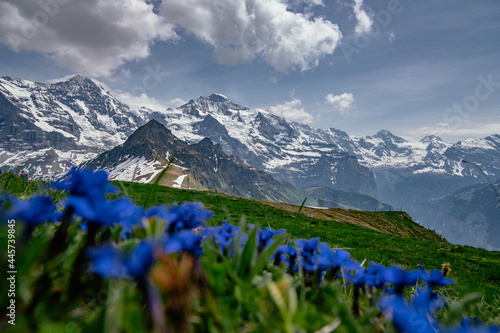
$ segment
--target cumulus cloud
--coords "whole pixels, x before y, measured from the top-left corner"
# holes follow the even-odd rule
[[[408,135],[414,138],[419,139],[423,138],[426,135],[436,135],[449,142],[455,142],[464,138],[483,138],[493,134],[499,134],[500,123],[499,121],[493,120],[486,124],[477,124],[468,120],[464,120],[460,127],[454,126],[447,123],[438,123],[432,127],[427,126],[416,129],[417,130],[411,129],[407,130]]]
[[[373,21],[367,12],[363,7],[363,0],[354,0],[354,11],[357,22],[357,24],[355,28],[355,34],[358,35],[369,32],[373,23]]]
[[[114,90],[110,93],[124,104],[130,107],[131,110],[136,111],[144,107],[150,109],[154,111],[163,111],[169,108],[176,108],[186,103],[184,99],[177,98],[164,102],[157,99],[153,97],[149,97],[147,94],[143,93],[139,95],[126,92],[119,90]]]
[[[146,0],[45,0],[41,1],[23,0],[0,0],[0,42],[17,51],[36,51],[53,58],[57,64],[74,72],[80,72],[94,76],[108,76],[128,61],[144,59],[150,55],[150,46],[159,40],[180,40],[177,32],[186,32],[213,47],[215,59],[221,64],[233,65],[262,59],[279,71],[294,69],[305,70],[316,67],[320,58],[333,53],[342,36],[338,26],[323,18],[311,18],[309,14],[297,13],[290,10],[284,0],[184,0],[166,0],[153,2]],[[321,0],[303,0],[308,6],[323,5]]]
[[[338,26],[329,21],[322,18],[309,19],[306,15],[289,11],[284,0],[255,0],[251,1],[241,0],[191,0],[187,1],[169,0],[163,0],[160,9],[163,16],[169,22],[193,35],[213,47],[216,60],[221,64],[233,65],[251,61],[257,58],[262,58],[279,72],[297,68],[302,70],[306,70],[317,66],[319,59],[333,52],[342,36]]]
[[[96,76],[107,76],[127,61],[146,58],[150,53],[150,46],[153,41],[177,38],[171,26],[160,16],[153,12],[153,6],[142,0],[90,0],[86,1],[66,0],[48,0],[42,1],[20,0],[0,0],[0,42],[7,45],[15,51],[36,51],[51,57],[60,66],[74,71]]]
[[[336,111],[340,112],[340,114],[345,115],[349,114],[349,109],[351,109],[353,104],[355,100],[352,94],[353,93],[344,93],[340,95],[329,94],[325,96],[325,104],[332,106],[332,108]]]
[[[314,120],[314,117],[303,109],[300,99],[295,98],[292,93],[292,100],[288,101],[283,104],[274,105],[269,108],[270,112],[276,115],[286,119],[286,120],[291,122],[310,123]]]

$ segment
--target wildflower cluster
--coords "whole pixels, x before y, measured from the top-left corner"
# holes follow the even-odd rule
[[[51,264],[36,268],[35,280],[29,283],[35,290],[24,300],[28,318],[41,309],[41,304],[58,298],[66,291],[69,296],[61,298],[61,308],[85,302],[84,309],[91,307],[88,295],[103,290],[121,290],[121,298],[110,298],[98,318],[106,318],[102,325],[121,323],[117,331],[133,331],[137,322],[128,321],[126,313],[132,318],[138,317],[120,302],[127,299],[134,303],[134,290],[140,294],[140,300],[145,306],[144,324],[139,330],[188,332],[195,331],[232,332],[247,322],[252,323],[251,330],[295,332],[310,330],[311,318],[315,318],[323,331],[345,324],[350,332],[365,331],[360,323],[350,321],[374,310],[377,314],[370,319],[385,318],[380,324],[400,332],[499,332],[498,328],[467,318],[452,325],[444,325],[440,320],[440,312],[447,307],[447,300],[439,294],[439,289],[453,283],[441,270],[427,271],[422,267],[409,271],[398,266],[386,267],[376,263],[359,263],[345,250],[332,248],[318,238],[289,240],[285,231],[244,224],[234,226],[223,220],[221,226],[211,227],[206,222],[214,215],[198,202],[150,207],[146,209],[136,205],[129,198],[107,199],[107,193],[116,193],[117,189],[110,185],[104,172],[72,169],[65,179],[52,184],[53,188],[67,191],[68,196],[57,205],[49,196],[36,196],[24,201],[10,197],[2,198],[0,215],[25,221],[25,236],[37,245],[37,235],[56,230],[38,259]],[[343,288],[352,290],[352,313],[348,314],[334,294]],[[107,318],[116,314],[116,308],[125,311],[122,318]],[[266,310],[265,304],[272,304],[276,311]],[[366,295],[367,304],[361,304],[362,293]],[[337,310],[323,310],[325,303]],[[86,310],[82,311],[87,326]],[[239,311],[234,317],[229,311]],[[299,302],[310,302],[309,306]]]

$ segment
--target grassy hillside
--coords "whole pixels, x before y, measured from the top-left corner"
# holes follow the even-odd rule
[[[455,299],[477,291],[484,296],[475,309],[482,318],[496,318],[495,321],[500,321],[500,253],[464,246],[453,245],[443,239],[436,233],[417,224],[404,212],[369,212],[341,209],[316,209],[272,202],[243,199],[209,191],[182,190],[157,185],[147,206],[189,201],[201,201],[205,207],[213,211],[214,215],[208,223],[212,225],[220,225],[223,218],[236,225],[243,215],[249,223],[258,224],[263,227],[270,226],[276,229],[286,228],[292,239],[319,237],[333,247],[347,249],[357,261],[375,261],[387,266],[397,264],[413,269],[420,263],[427,269],[441,268],[444,263],[449,263],[451,267],[450,277],[456,281],[456,285],[447,286],[442,292]],[[7,189],[21,197],[27,197],[36,192],[47,192],[46,184],[38,181],[25,182],[14,175],[5,174],[0,177],[0,190]],[[122,191],[116,196],[128,195],[138,204],[143,205],[153,185],[124,182],[114,182]],[[62,199],[62,192],[49,191],[54,199]]]
[[[414,269],[419,263],[428,269],[439,268],[445,263],[449,263],[451,267],[450,277],[458,283],[445,289],[452,296],[462,296],[474,292],[481,292],[484,298],[483,311],[492,312],[495,317],[500,315],[500,253],[471,247],[454,245],[441,238],[438,234],[417,224],[405,212],[368,212],[340,209],[316,209],[305,207],[298,213],[300,206],[238,198],[209,191],[182,190],[159,186],[157,187],[149,205],[170,204],[174,202],[200,201],[215,213],[209,223],[213,225],[221,224],[222,219],[237,224],[242,215],[248,222],[279,229],[284,227],[294,239],[317,237],[334,247],[347,249],[358,260],[375,261],[385,265],[397,264]],[[121,183],[123,187],[136,202],[141,204],[149,191],[151,185],[131,183]]]

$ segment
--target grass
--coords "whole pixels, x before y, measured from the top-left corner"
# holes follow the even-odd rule
[[[275,229],[285,228],[293,239],[319,237],[333,247],[348,249],[352,256],[359,261],[374,261],[386,265],[398,264],[410,268],[416,268],[419,264],[428,269],[441,268],[444,263],[449,263],[451,267],[450,277],[458,283],[446,288],[445,292],[454,297],[462,297],[471,293],[478,292],[482,294],[482,310],[488,312],[493,317],[500,317],[500,253],[466,246],[454,245],[441,238],[438,234],[417,224],[405,212],[369,212],[340,209],[321,210],[304,207],[298,216],[299,206],[244,199],[209,191],[201,191],[183,190],[159,186],[149,205],[180,203],[186,201],[201,201],[205,207],[213,211],[214,215],[208,223],[218,226],[223,218],[236,225],[243,214],[249,223],[258,224],[265,228],[268,224]],[[132,199],[140,203],[149,190],[149,184],[123,183]]]
[[[405,212],[370,212],[342,209],[316,209],[272,202],[243,199],[211,191],[201,191],[178,189],[161,186],[156,186],[148,201],[148,206],[167,204],[200,201],[207,208],[213,211],[214,215],[209,222],[210,225],[220,225],[224,219],[233,224],[237,224],[244,215],[248,223],[257,224],[264,228],[268,226],[277,229],[286,229],[292,239],[319,237],[333,247],[347,249],[357,261],[377,262],[387,266],[395,264],[414,269],[420,264],[428,270],[441,267],[444,263],[449,263],[451,267],[450,277],[458,283],[447,287],[442,291],[454,300],[476,292],[481,293],[481,298],[473,310],[481,318],[487,318],[497,323],[500,323],[500,253],[471,247],[451,244],[434,232],[416,224]],[[62,192],[49,190],[43,181],[24,181],[16,175],[3,173],[0,177],[0,191],[13,193],[20,197],[25,198],[35,193],[47,193],[57,200],[61,200],[64,196]],[[125,182],[114,182],[121,191],[120,196],[126,193],[139,205],[143,204],[154,185]]]

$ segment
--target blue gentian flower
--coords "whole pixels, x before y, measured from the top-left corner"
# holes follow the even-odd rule
[[[157,216],[159,218],[168,222],[167,233],[171,234],[180,230],[197,228],[212,217],[213,213],[210,211],[205,209],[200,202],[190,203],[186,202],[180,205],[176,203],[172,206],[164,206],[152,207],[147,211],[146,216],[149,217]]]
[[[106,226],[119,225],[123,226],[125,233],[130,233],[135,226],[142,226],[142,218],[144,215],[144,210],[140,207],[135,206],[129,198],[121,198],[110,202],[106,201],[101,201],[98,205],[94,205],[86,197],[70,196],[65,205],[70,206],[74,208],[74,213],[83,219],[97,224]]]
[[[62,212],[57,212],[56,207],[51,198],[44,196],[35,196],[25,201],[15,199],[12,203],[12,207],[8,213],[8,218],[13,219],[21,219],[31,226],[35,226],[45,222],[55,222],[61,219],[62,215]]]
[[[360,287],[366,284],[367,280],[367,271],[365,268],[361,267],[356,271],[352,273],[354,274],[346,274],[345,276],[349,283],[356,287]]]
[[[384,272],[386,268],[380,264],[372,263],[368,269],[366,271],[365,281],[366,285],[373,287],[380,288],[384,287],[385,281],[384,276]]]
[[[297,240],[297,244],[301,249],[300,254],[302,258],[302,266],[305,270],[309,272],[313,272],[317,270],[318,260],[318,252],[317,252],[319,244],[319,238],[317,237],[309,240],[309,241],[302,239]]]
[[[429,314],[418,311],[406,302],[402,295],[393,295],[395,296],[382,298],[379,303],[379,307],[386,317],[391,318],[393,324],[397,327],[400,332],[413,333],[435,333],[440,331],[433,319]]]
[[[323,271],[337,270],[344,266],[348,263],[350,257],[349,253],[343,250],[339,249],[332,250],[326,243],[322,242],[319,247],[320,254],[318,260],[318,270]]]
[[[224,255],[229,255],[231,258],[234,253],[234,243],[239,232],[239,227],[228,224],[226,220],[222,220],[223,225],[219,227],[208,228],[206,231],[206,235],[214,240],[219,247],[220,252]],[[243,246],[246,242],[247,236],[246,234],[242,234],[241,238],[241,242],[240,246]]]
[[[431,288],[427,287],[425,288],[419,288],[416,294],[413,295],[412,300],[412,304],[414,309],[420,312],[425,313],[433,314],[445,306],[445,302],[443,297],[435,293]]]
[[[319,248],[320,254],[318,260],[318,270],[321,271],[326,271],[330,270],[334,268],[336,262],[335,253],[326,243],[321,243],[320,246],[320,250]]]
[[[65,205],[67,207],[72,207],[75,214],[90,222],[96,223],[100,225],[111,225],[118,222],[122,218],[126,219],[127,216],[136,215],[132,210],[131,204],[125,199],[120,199],[110,203],[106,200],[105,195],[108,192],[116,192],[116,188],[109,183],[107,173],[103,171],[94,172],[84,169],[78,169],[72,168],[65,179],[52,183],[53,188],[69,191],[69,195]],[[130,225],[130,219],[123,225]]]
[[[203,254],[201,244],[203,237],[194,233],[189,230],[182,230],[180,231],[168,236],[169,237],[162,241],[162,246],[163,250],[167,253],[187,252],[197,256]]]
[[[90,270],[105,278],[141,278],[146,276],[153,262],[153,246],[149,242],[143,241],[138,244],[127,253],[122,250],[110,245],[92,248],[87,251],[87,256],[91,262]]]
[[[303,253],[307,253],[311,255],[315,253],[318,247],[319,243],[319,237],[316,237],[309,240],[309,241],[302,239],[300,239],[296,241],[297,245],[301,248],[302,252]]]
[[[393,291],[401,295],[405,287],[409,286],[416,285],[417,281],[422,278],[422,272],[418,270],[408,271],[400,267],[394,266],[390,268],[386,268],[383,272],[383,278],[385,282],[390,284],[394,287]]]
[[[298,270],[298,266],[296,263],[297,254],[297,250],[294,246],[290,245],[279,246],[274,256],[274,263],[277,267],[282,262],[286,263],[288,267],[288,272],[289,274],[293,274],[297,272]]]
[[[116,193],[117,189],[108,182],[108,176],[106,172],[102,171],[98,171],[94,172],[90,170],[73,168],[69,172],[65,179],[58,181],[52,183],[52,187],[62,190],[67,190],[72,195],[88,198],[93,205],[98,201],[104,200],[105,192]]]
[[[286,231],[283,229],[274,231],[274,230],[270,228],[266,228],[266,229],[258,231],[258,251],[259,253],[263,251],[266,247],[272,244],[272,238],[277,235],[280,234],[284,233]]]
[[[438,269],[434,269],[428,274],[424,271],[421,277],[424,281],[428,283],[431,287],[442,287],[449,284],[453,284],[456,282],[451,279],[444,277],[442,271]]]

